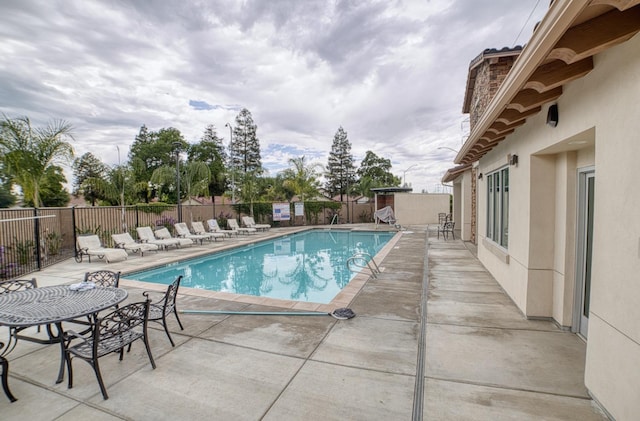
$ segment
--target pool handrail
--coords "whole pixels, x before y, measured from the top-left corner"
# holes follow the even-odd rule
[[[377,278],[377,274],[381,273],[379,267],[370,254],[362,252],[358,252],[360,253],[356,253],[346,260],[346,264],[348,269],[352,272],[358,272],[362,269],[366,268],[370,271],[373,278]],[[357,270],[352,269],[352,265],[359,269]],[[358,262],[365,262],[363,264]]]

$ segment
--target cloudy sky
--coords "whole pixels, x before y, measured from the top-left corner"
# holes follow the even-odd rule
[[[128,149],[143,123],[152,131],[175,126],[191,144],[197,142],[208,124],[213,124],[227,143],[230,135],[225,123],[233,123],[241,107],[249,109],[258,127],[263,163],[272,176],[287,166],[288,159],[302,155],[325,166],[335,133],[341,125],[347,133],[357,165],[368,150],[391,160],[394,174],[405,177],[415,191],[443,191],[440,180],[446,169],[452,167],[455,153],[447,148],[458,150],[469,130],[467,115],[461,113],[469,62],[486,48],[512,47],[527,42],[537,21],[543,17],[549,2],[537,0],[242,0],[119,0],[0,0],[0,111],[9,117],[28,116],[36,126],[61,118],[74,126],[76,156],[89,151],[111,166],[127,159]]]

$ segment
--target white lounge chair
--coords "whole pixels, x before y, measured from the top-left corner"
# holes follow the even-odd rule
[[[236,235],[238,234],[237,231],[230,230],[226,229],[221,229],[216,219],[208,219],[207,222],[209,228],[209,232],[218,233],[222,233],[227,236],[230,237],[235,234]]]
[[[87,255],[90,263],[91,261],[91,256],[95,256],[101,259],[105,259],[109,263],[115,261],[127,260],[128,255],[125,250],[116,248],[104,248],[99,238],[97,235],[87,235],[85,236],[78,236],[76,240],[77,248],[76,261],[81,263],[83,256]]]
[[[201,245],[206,240],[211,240],[208,235],[192,234],[190,231],[186,223],[182,222],[180,223],[175,223],[174,226],[176,230],[178,237],[187,238],[192,240],[195,242],[199,241]]]
[[[193,233],[197,235],[205,235],[209,237],[209,239],[214,239],[216,242],[218,238],[223,239],[227,236],[226,235],[222,233],[218,233],[206,231],[202,222],[200,221],[196,221],[191,223]]]
[[[116,234],[112,234],[111,236],[115,244],[116,248],[121,248],[134,253],[140,253],[141,258],[146,251],[158,251],[159,246],[155,244],[145,243],[139,243],[134,240],[128,232],[126,233]]]
[[[250,228],[254,228],[259,231],[265,231],[271,228],[271,225],[267,224],[257,224],[252,216],[243,216],[242,219],[245,226],[246,227]]]
[[[143,227],[137,227],[136,229],[138,236],[139,240],[143,243],[155,244],[164,249],[166,249],[169,247],[174,246],[178,247],[180,243],[180,240],[175,238],[160,239],[156,238],[152,229],[148,225]]]
[[[230,218],[227,221],[228,226],[234,231],[238,233],[250,234],[251,233],[255,233],[258,231],[254,228],[245,227],[243,228],[240,227],[235,219]]]
[[[178,246],[183,246],[187,245],[190,246],[194,244],[193,240],[188,238],[172,237],[170,232],[165,226],[156,230],[154,234],[157,239],[170,239],[178,241]]]

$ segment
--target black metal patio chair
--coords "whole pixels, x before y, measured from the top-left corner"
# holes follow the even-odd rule
[[[86,272],[84,277],[83,282],[92,282],[95,286],[104,287],[108,287],[119,288],[119,280],[121,273],[120,271],[116,272],[108,270],[97,270],[99,271]],[[84,319],[77,319],[66,321],[70,323],[78,324],[88,326],[92,326],[93,323],[91,314]],[[79,333],[83,335],[87,333],[92,329],[90,327]],[[120,305],[116,304],[113,308],[117,309]]]
[[[176,346],[169,331],[166,318],[172,313],[174,314],[181,330],[184,330],[183,326],[179,318],[176,305],[176,299],[182,276],[178,276],[173,283],[169,285],[165,294],[160,300],[150,305],[149,314],[149,321],[158,323],[162,325],[170,341],[172,346]],[[149,299],[149,294],[156,291],[146,291],[142,294]]]
[[[154,370],[156,365],[152,355],[148,339],[147,328],[150,300],[133,303],[121,307],[102,318],[94,316],[94,323],[90,336],[83,336],[72,331],[67,331],[66,356],[66,362],[68,370],[68,388],[73,388],[72,358],[79,358],[89,363],[95,372],[104,400],[109,399],[102,377],[98,361],[101,357],[118,352],[122,362],[124,354],[124,348],[128,347],[128,353],[134,341],[141,339],[144,343],[151,364]]]
[[[442,232],[444,240],[448,239],[448,235],[450,232],[454,240],[455,238],[454,230],[455,228],[455,222],[452,221],[448,221],[443,224],[438,226],[438,239],[440,235]]]
[[[87,272],[85,273],[84,282],[93,282],[96,286],[107,287],[112,287],[117,288],[119,285],[119,279],[122,272],[117,272],[106,270],[97,270],[99,271]]]

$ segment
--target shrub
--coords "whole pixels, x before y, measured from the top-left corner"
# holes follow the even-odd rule
[[[177,224],[177,220],[170,216],[162,216],[161,218],[155,221],[155,224],[156,228],[166,227],[171,233],[176,222]]]
[[[33,253],[33,249],[35,245],[34,241],[32,240],[19,241],[16,236],[14,237],[15,241],[14,245],[18,258],[18,263],[22,265],[29,263],[30,258]]]
[[[51,232],[47,232],[45,236],[48,253],[51,255],[57,255],[60,249],[63,239],[63,235],[57,232],[53,231]]]
[[[223,229],[224,229],[228,228],[227,224],[227,220],[232,218],[233,217],[231,213],[227,213],[225,214],[222,210],[216,219],[218,223],[219,226]]]

